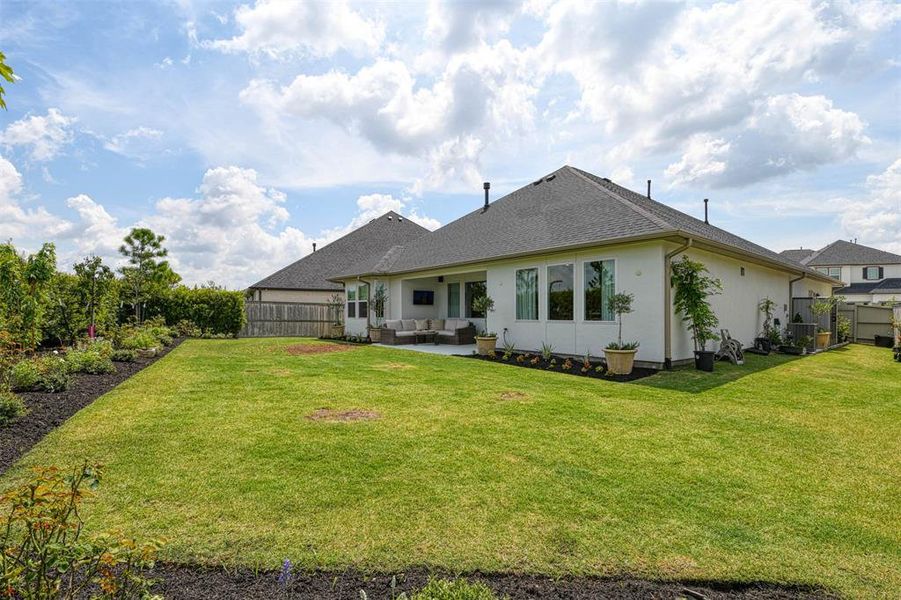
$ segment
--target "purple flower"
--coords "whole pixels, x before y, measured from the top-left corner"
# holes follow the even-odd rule
[[[278,579],[278,583],[281,587],[286,588],[289,584],[292,578],[292,564],[290,560],[286,558],[283,562],[281,570]]]

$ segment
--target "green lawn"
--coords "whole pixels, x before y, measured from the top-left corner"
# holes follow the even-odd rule
[[[0,481],[0,489],[21,477],[29,464],[73,464],[83,457],[107,464],[107,478],[88,511],[92,527],[169,538],[165,558],[216,563],[274,566],[287,557],[301,564],[331,568],[349,566],[385,570],[425,564],[456,570],[509,570],[558,574],[635,574],[649,577],[754,580],[822,585],[853,596],[889,595],[901,587],[901,370],[887,350],[855,346],[804,359],[750,357],[743,368],[718,363],[714,376],[683,369],[628,384],[618,384],[459,358],[366,347],[336,353],[293,356],[284,347],[301,340],[190,341],[75,416],[42,443]],[[318,408],[373,410],[381,415],[377,420],[333,424],[306,418]],[[503,399],[504,392],[520,392],[522,397]]]

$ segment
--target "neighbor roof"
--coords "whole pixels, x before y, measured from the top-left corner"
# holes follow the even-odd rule
[[[407,243],[426,234],[428,230],[413,221],[394,212],[390,211],[340,238],[326,245],[254,284],[250,289],[322,290],[327,291],[337,291],[344,289],[342,285],[327,278],[344,270],[365,258],[375,256],[382,257],[393,247]]]
[[[868,294],[872,293],[887,294],[897,294],[901,295],[901,278],[888,278],[875,282],[867,282],[853,283],[847,286],[834,291],[834,295],[855,294]]]
[[[863,265],[901,264],[901,255],[854,243],[843,240],[837,240],[814,253],[802,263],[811,266]]]
[[[790,249],[779,252],[779,254],[793,261],[803,264],[805,260],[815,253],[815,250],[809,249]]]
[[[564,167],[501,198],[484,210],[480,208],[441,228],[392,251],[390,261],[383,255],[361,261],[348,270],[334,273],[337,279],[363,275],[401,273],[589,245],[602,242],[683,235],[690,236],[756,256],[768,262],[821,279],[825,276],[758,245],[618,185],[609,180],[570,166]]]

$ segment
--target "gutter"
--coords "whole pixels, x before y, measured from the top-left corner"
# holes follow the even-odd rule
[[[690,237],[685,237],[685,243],[669,253],[665,255],[664,262],[664,347],[665,354],[664,361],[664,368],[668,370],[672,368],[672,324],[671,288],[670,275],[672,258],[676,255],[693,246],[693,239]]]

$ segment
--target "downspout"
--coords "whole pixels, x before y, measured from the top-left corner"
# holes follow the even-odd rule
[[[664,347],[665,353],[664,364],[664,368],[668,370],[672,368],[672,348],[671,332],[672,327],[671,323],[672,319],[671,284],[670,280],[671,264],[672,258],[676,255],[691,247],[693,243],[693,238],[686,238],[686,243],[665,255],[664,264]]]

